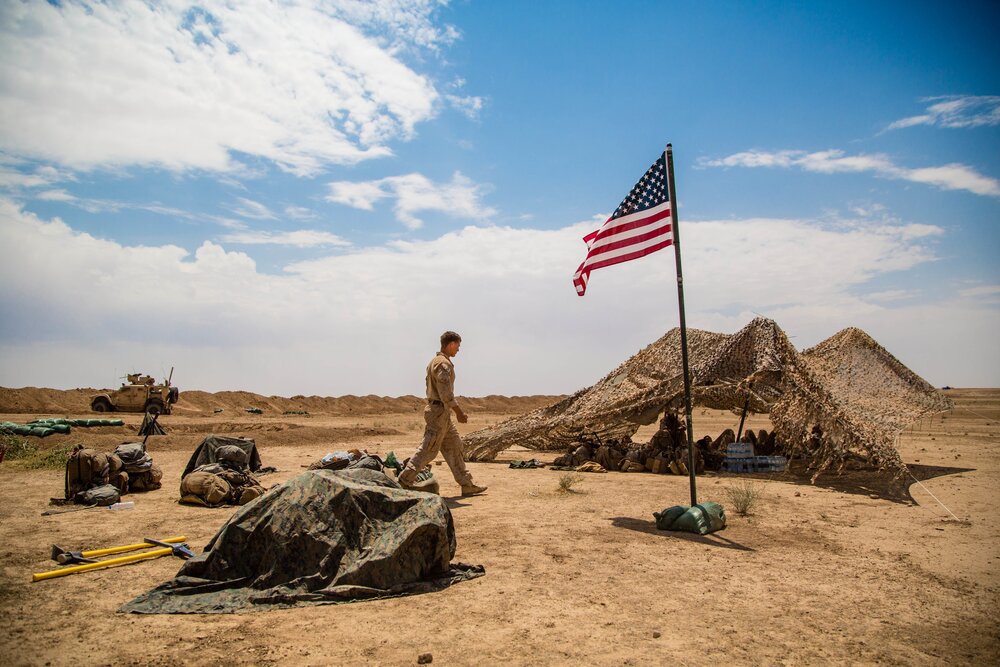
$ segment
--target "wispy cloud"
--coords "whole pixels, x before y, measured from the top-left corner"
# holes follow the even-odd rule
[[[985,196],[1000,197],[1000,182],[995,178],[981,174],[968,166],[956,163],[952,163],[936,167],[908,168],[896,165],[888,156],[881,154],[871,154],[847,155],[841,150],[810,152],[799,150],[783,150],[779,151],[746,151],[733,154],[723,158],[698,160],[697,167],[799,168],[811,172],[828,174],[870,172],[881,177],[931,185],[948,190],[963,190]]]
[[[448,94],[445,97],[451,106],[466,116],[471,119],[477,119],[484,105],[484,101],[482,97],[474,96],[460,96]]]
[[[47,201],[72,202],[77,201],[77,197],[73,195],[64,189],[54,189],[42,191],[36,194],[35,198],[40,200]]]
[[[886,130],[892,130],[924,125],[948,128],[965,128],[1000,125],[1000,96],[937,96],[923,99],[924,102],[933,102],[926,109],[925,113],[897,120],[887,126]]]
[[[8,192],[52,186],[56,183],[73,180],[72,176],[47,165],[37,165],[33,167],[28,162],[0,153],[0,189]]]
[[[419,173],[415,173],[362,182],[340,181],[330,183],[326,200],[364,210],[373,210],[375,204],[385,198],[395,198],[395,214],[397,219],[410,229],[419,229],[424,223],[416,214],[423,211],[437,211],[459,219],[482,220],[492,217],[497,211],[481,202],[486,187],[475,183],[456,171],[449,183],[436,183]]]
[[[993,301],[1000,301],[1000,285],[982,285],[963,289],[959,291],[959,296],[967,298],[974,298],[985,299]]]
[[[919,295],[919,292],[915,290],[908,290],[897,289],[893,290],[887,290],[865,294],[864,298],[869,301],[878,302],[893,302],[913,298]]]
[[[245,198],[237,198],[237,203],[231,206],[230,209],[235,214],[245,218],[263,220],[276,219],[275,214],[265,205],[259,202]]]
[[[63,2],[0,3],[0,133],[0,148],[16,155],[45,160],[76,169],[152,166],[178,171],[196,169],[237,174],[243,168],[234,157],[235,152],[263,158],[294,174],[313,175],[329,164],[351,164],[392,153],[388,142],[412,137],[416,125],[434,117],[443,103],[435,81],[405,63],[403,56],[435,53],[458,37],[454,28],[437,24],[440,3],[435,0],[401,0],[361,3],[350,0],[268,2],[264,0],[144,3],[96,3],[68,0]]]
[[[291,246],[299,248],[326,246],[351,246],[350,242],[338,236],[328,232],[312,230],[297,230],[284,232],[254,231],[244,231],[228,234],[222,237],[222,242],[247,245],[272,245]]]
[[[310,220],[318,218],[317,213],[311,209],[304,207],[292,205],[285,206],[284,212],[285,216],[291,219],[298,220]]]

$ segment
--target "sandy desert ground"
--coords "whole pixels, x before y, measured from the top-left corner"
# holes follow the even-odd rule
[[[0,464],[0,610],[0,662],[13,665],[416,664],[418,655],[430,652],[435,665],[527,664],[661,665],[668,664],[998,664],[1000,659],[1000,390],[950,390],[956,409],[921,421],[902,435],[899,447],[914,477],[894,485],[867,470],[824,476],[814,485],[796,472],[756,475],[764,492],[756,514],[742,518],[730,512],[728,529],[706,537],[656,531],[651,513],[688,500],[688,478],[648,474],[589,474],[569,493],[558,492],[561,471],[509,469],[507,461],[535,457],[550,462],[555,454],[508,450],[494,463],[469,464],[477,480],[490,486],[485,495],[463,499],[444,465],[434,468],[454,517],[458,540],[457,561],[485,565],[486,576],[431,594],[367,602],[236,615],[118,615],[118,605],[174,576],[180,561],[167,558],[31,584],[31,573],[49,569],[52,543],[78,550],[131,543],[146,537],[184,536],[199,551],[233,511],[178,505],[179,473],[196,445],[210,432],[255,437],[264,463],[280,470],[263,477],[265,487],[286,480],[329,451],[350,447],[409,455],[421,434],[420,400],[367,397],[270,399],[240,392],[183,394],[176,413],[161,420],[169,435],[150,438],[149,451],[165,473],[162,490],[126,497],[137,505],[129,512],[91,510],[42,518],[49,498],[62,494],[63,472],[26,470],[11,460]],[[44,416],[94,417],[86,409],[86,391],[0,390],[0,419],[21,422]],[[124,427],[80,428],[39,441],[44,449],[78,442],[107,451],[134,436],[142,416],[130,414]],[[491,397],[467,400],[471,423],[459,427],[465,433],[552,399]],[[711,473],[699,478],[699,499],[726,502],[726,487],[747,476]],[[739,421],[732,413],[696,410],[695,435],[715,434]],[[259,417],[242,411],[251,404],[266,410]],[[754,417],[753,427],[767,427],[766,417]],[[282,415],[291,409],[306,409],[309,415]]]

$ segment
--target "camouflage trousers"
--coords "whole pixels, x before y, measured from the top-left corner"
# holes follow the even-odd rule
[[[412,483],[416,473],[425,468],[441,452],[450,469],[456,482],[463,486],[472,485],[472,477],[465,466],[461,439],[451,418],[450,410],[443,405],[429,404],[424,409],[425,428],[423,441],[410,459],[400,477],[403,482]]]

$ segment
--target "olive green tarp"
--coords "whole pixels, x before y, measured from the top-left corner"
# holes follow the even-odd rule
[[[451,512],[440,496],[402,489],[383,473],[362,469],[340,471],[316,470],[302,473],[238,510],[211,540],[204,552],[184,564],[175,578],[123,605],[119,611],[137,613],[232,613],[307,605],[332,604],[434,591],[484,574],[483,567],[451,562],[457,546]]]

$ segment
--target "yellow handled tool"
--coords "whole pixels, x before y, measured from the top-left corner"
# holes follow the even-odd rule
[[[131,563],[137,561],[156,558],[167,555],[177,555],[183,558],[187,558],[193,555],[184,543],[176,546],[166,546],[146,552],[78,565],[76,565],[42,573],[36,573],[32,575],[32,582],[40,581],[76,573]],[[151,544],[147,542],[146,546],[157,544],[163,545],[168,543],[163,541],[156,541]]]
[[[149,542],[144,542],[129,545],[77,552],[71,551],[55,545],[52,546],[52,554],[51,558],[61,564],[70,564],[87,562],[87,559],[142,549],[148,548],[155,545]],[[185,541],[187,537],[181,536],[164,539],[163,542],[172,543],[181,543]]]

